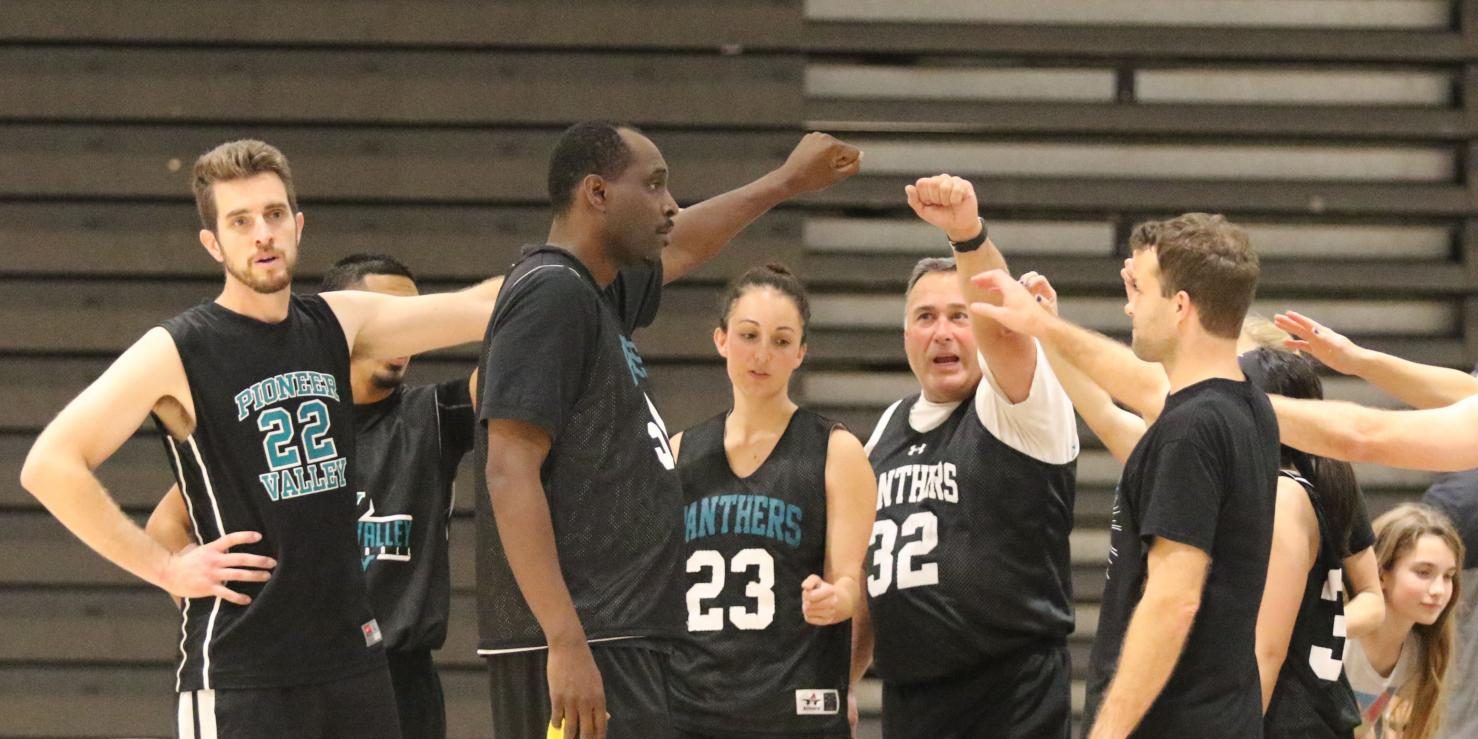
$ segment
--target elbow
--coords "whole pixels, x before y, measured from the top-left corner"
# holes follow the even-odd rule
[[[19,479],[20,485],[32,495],[38,498],[42,497],[44,491],[52,487],[50,482],[55,476],[55,464],[52,456],[38,442],[28,454],[22,466]]]
[[[1191,593],[1175,593],[1166,598],[1160,607],[1160,612],[1164,614],[1166,621],[1166,626],[1171,629],[1171,633],[1182,636],[1189,633],[1195,621],[1201,605],[1201,594],[1199,590]]]

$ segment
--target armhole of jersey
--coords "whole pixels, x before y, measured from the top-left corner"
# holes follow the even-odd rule
[[[903,401],[903,399],[896,401],[885,410],[879,419],[872,434],[864,446],[864,452],[870,456],[875,445],[879,441],[884,430],[890,421],[892,416]]]

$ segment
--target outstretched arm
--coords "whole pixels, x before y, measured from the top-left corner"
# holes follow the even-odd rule
[[[503,282],[503,276],[497,276],[469,288],[454,292],[404,297],[357,290],[336,291],[321,294],[340,321],[353,356],[376,358],[393,358],[482,340]]]
[[[978,302],[971,305],[972,311],[994,320],[1011,330],[1036,337],[1114,397],[1142,416],[1147,424],[1152,423],[1162,410],[1170,383],[1160,365],[1140,360],[1130,348],[1117,341],[1071,323],[1047,311],[1024,286],[1002,271],[989,271],[972,277],[979,288],[1001,295],[1001,303]]]
[[[662,252],[664,282],[670,283],[691,272],[715,256],[750,223],[777,205],[795,196],[824,189],[857,173],[860,167],[861,153],[856,147],[819,132],[806,134],[783,165],[749,184],[684,209],[675,217],[670,243]]]
[[[969,244],[982,236],[985,226],[981,216],[973,184],[962,178],[942,174],[920,179],[905,188],[908,203],[919,218],[941,230],[951,244]],[[1020,403],[1028,397],[1034,376],[1037,355],[1032,337],[1008,330],[995,321],[973,312],[971,318],[976,343],[1003,394],[1012,403]],[[975,274],[990,270],[1007,271],[1006,260],[992,241],[987,237],[980,246],[962,251],[953,249],[958,278],[967,303],[999,301],[999,297],[976,286],[970,279]]]
[[[1044,345],[1044,351],[1053,370],[1080,416],[1118,462],[1124,463],[1147,429],[1147,425],[1142,418],[1115,405],[1111,397],[1089,377],[1065,359],[1050,345]],[[1058,314],[1057,294],[1045,277],[1035,272],[1027,272],[1020,281],[1042,306],[1054,315]]]
[[[21,472],[21,483],[59,522],[100,555],[136,576],[178,597],[216,596],[244,606],[251,599],[228,589],[224,583],[231,580],[263,580],[265,573],[244,568],[272,568],[276,563],[268,557],[228,552],[230,547],[260,540],[258,532],[231,532],[211,543],[174,554],[156,542],[124,514],[93,473],[138,429],[160,399],[188,397],[188,385],[174,341],[162,327],[150,330],[49,423],[30,450]]]
[[[1478,395],[1442,408],[1410,411],[1377,410],[1341,401],[1298,400],[1271,394],[1270,398],[1278,419],[1282,443],[1315,455],[1356,462],[1372,462],[1392,467],[1433,471],[1455,471],[1478,467]]]
[[[1305,351],[1335,371],[1359,377],[1414,408],[1425,409],[1448,405],[1478,394],[1478,378],[1455,369],[1422,364],[1363,347],[1315,320],[1296,312],[1290,311],[1274,316],[1274,324],[1296,337],[1286,342],[1289,348]]]

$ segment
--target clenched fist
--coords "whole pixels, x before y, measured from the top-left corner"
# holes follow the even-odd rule
[[[905,186],[908,204],[922,220],[944,231],[951,242],[963,242],[978,236],[982,227],[979,218],[977,198],[972,184],[965,179],[947,174],[942,174],[931,177],[921,178],[912,185]]]
[[[792,151],[779,171],[788,185],[797,193],[813,192],[825,189],[856,174],[860,169],[862,154],[861,150],[826,133],[813,132],[806,134]]]

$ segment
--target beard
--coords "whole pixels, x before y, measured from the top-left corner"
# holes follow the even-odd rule
[[[225,264],[226,271],[232,276],[259,294],[270,294],[278,292],[290,286],[295,263],[289,260],[285,252],[283,256],[284,268],[280,274],[271,276],[254,274],[250,260],[243,268],[232,267],[228,259]]]

